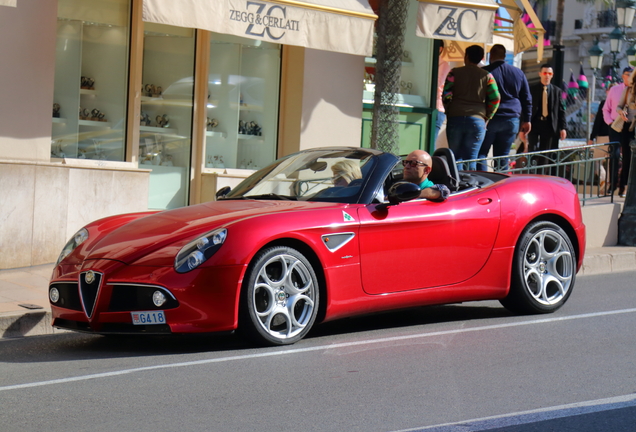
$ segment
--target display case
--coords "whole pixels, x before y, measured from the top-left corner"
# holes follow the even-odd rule
[[[139,134],[139,167],[151,169],[149,189],[149,208],[160,209],[174,208],[186,205],[188,199],[193,111],[195,38],[193,29],[189,29],[145,23],[142,80],[142,89]]]
[[[130,2],[126,0],[117,0],[109,4],[90,2],[82,4],[72,0],[59,0],[57,30],[55,76],[51,156],[55,158],[68,158],[122,161],[125,157],[125,127],[128,67]]]
[[[276,155],[280,63],[280,45],[272,44],[226,35],[213,34],[210,46],[210,55],[207,110],[205,167],[213,169],[237,168],[242,169],[258,169],[273,161]]]

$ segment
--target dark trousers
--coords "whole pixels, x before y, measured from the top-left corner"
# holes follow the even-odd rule
[[[559,133],[554,131],[550,120],[533,120],[531,130],[528,136],[528,151],[530,152],[547,150],[558,149]]]
[[[609,136],[610,142],[619,142],[621,146],[611,146],[610,150],[611,160],[612,160],[610,172],[611,184],[611,189],[612,191],[618,187],[622,189],[627,185],[629,172],[631,163],[631,152],[630,143],[633,138],[634,140],[634,131],[629,131],[630,122],[626,122],[621,132],[616,131],[610,127]],[[622,168],[619,175],[619,164],[618,162],[622,152]]]
[[[533,120],[531,130],[528,136],[528,151],[531,152],[558,149],[559,141],[559,134],[554,132],[552,124],[550,120]],[[536,162],[538,166],[553,164],[554,162],[546,157],[536,157]],[[540,174],[557,175],[556,167],[549,170],[545,169],[539,172]],[[552,159],[555,155],[551,155]]]

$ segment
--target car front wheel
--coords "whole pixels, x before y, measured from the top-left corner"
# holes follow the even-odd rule
[[[279,246],[264,250],[257,254],[249,268],[245,279],[242,318],[242,327],[259,343],[269,345],[285,345],[294,343],[303,338],[310,330],[315,320],[319,304],[319,289],[316,275],[309,261],[298,251],[289,247]]]
[[[574,287],[576,272],[576,255],[570,239],[562,228],[551,222],[539,221],[531,224],[524,230],[518,242],[514,256],[511,285],[509,295],[500,302],[508,309],[517,313],[547,313],[555,311],[563,305],[570,295]]]

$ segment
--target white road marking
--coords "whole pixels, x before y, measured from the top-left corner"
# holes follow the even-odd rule
[[[484,432],[494,429],[533,423],[578,415],[600,412],[626,407],[636,406],[636,394],[625,395],[613,397],[538,409],[462,421],[400,430],[392,432]]]
[[[558,322],[632,313],[636,313],[636,308],[626,309],[549,318],[474,327],[425,333],[381,338],[316,346],[312,347],[261,352],[257,353],[185,362],[158,365],[145,367],[126,369],[116,371],[43,381],[4,386],[0,386],[0,391],[5,391],[73,382],[117,376],[146,371],[164,369],[194,366],[199,365],[277,356],[288,355],[356,346],[377,344],[408,340],[413,340],[431,337],[499,329]]]

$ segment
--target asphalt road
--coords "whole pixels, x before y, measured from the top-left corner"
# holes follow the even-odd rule
[[[303,431],[492,431],[539,432],[636,431],[636,271],[611,275],[579,277],[569,302],[555,314],[540,316],[512,316],[495,301],[423,308],[323,324],[297,345],[283,348],[253,348],[234,336],[115,338],[70,333],[0,341],[0,431]]]

